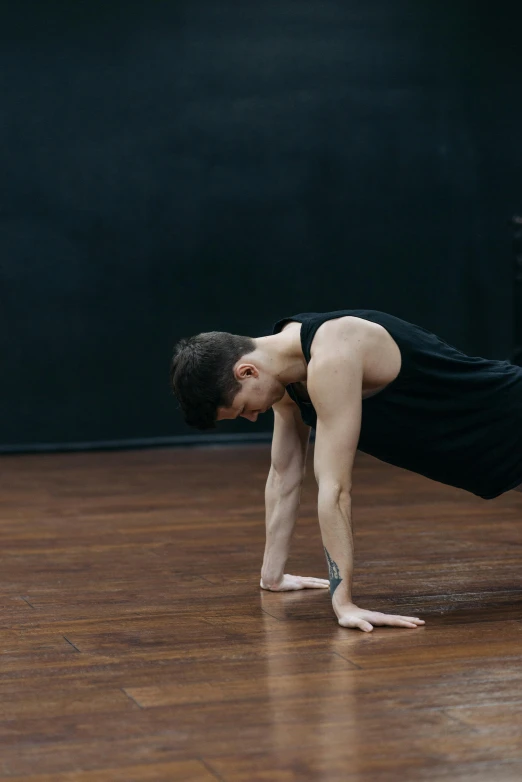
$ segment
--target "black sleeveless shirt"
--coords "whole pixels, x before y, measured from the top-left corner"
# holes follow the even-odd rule
[[[322,313],[310,312],[289,316],[278,321],[273,328],[274,335],[289,321],[301,322],[301,345],[307,364],[310,360],[310,348],[317,329],[326,321],[345,316],[354,316],[377,323],[385,328],[398,345],[403,359],[399,375],[380,392],[363,400],[361,430],[358,449],[389,463],[423,475],[434,480],[466,490],[486,499],[492,499],[522,483],[522,369],[507,362],[468,356],[422,328],[383,312],[357,309]],[[312,403],[304,400],[291,383],[285,389],[299,407],[303,421],[316,428],[316,413]]]

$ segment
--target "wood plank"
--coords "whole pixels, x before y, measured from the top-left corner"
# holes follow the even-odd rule
[[[519,712],[522,706],[522,495],[511,493],[490,503],[358,455],[354,496],[357,561],[355,593],[364,604],[379,610],[421,614],[428,623],[418,630],[378,629],[368,635],[338,627],[326,591],[276,594],[259,590],[259,573],[264,543],[264,484],[270,461],[269,445],[243,447],[10,457],[3,458],[0,535],[0,778],[61,782],[72,780],[249,780],[352,780],[374,782],[438,780],[519,780],[522,774]],[[326,568],[318,525],[312,450],[288,572],[325,576]]]
[[[9,777],[11,782],[63,782],[164,782],[168,781],[177,782],[216,782],[217,777],[199,760],[191,760],[175,762],[137,765],[118,768],[111,767],[94,769],[90,771],[76,771],[53,774],[40,774]]]
[[[384,759],[374,752],[374,757],[365,760],[356,758],[347,759],[343,754],[336,757],[327,756],[311,758],[308,752],[304,750],[271,757],[262,754],[212,757],[207,759],[223,778],[232,782],[295,782],[302,780],[319,780],[326,779],[330,782],[387,782],[402,782],[409,779],[418,782],[431,782],[435,780],[449,782],[519,782],[522,776],[522,762],[487,762],[458,764],[440,762],[438,758],[432,757],[424,760],[417,757],[400,757],[391,771],[389,759]]]

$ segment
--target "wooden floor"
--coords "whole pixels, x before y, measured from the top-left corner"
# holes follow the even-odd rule
[[[279,594],[263,592],[258,587],[264,540],[264,487],[270,459],[269,445],[7,457],[1,459],[0,541],[0,779],[42,782],[308,782],[438,780],[492,782],[522,780],[522,495],[514,492],[489,502],[358,455],[355,472],[354,506],[357,554],[355,598],[362,607],[418,615],[428,622],[418,630],[377,628],[370,634],[338,627],[326,590]],[[328,576],[318,528],[312,446],[301,515],[287,572],[324,577]]]

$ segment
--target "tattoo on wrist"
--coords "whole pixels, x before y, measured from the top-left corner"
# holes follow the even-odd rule
[[[340,576],[338,565],[336,563],[330,556],[325,546],[324,549],[328,565],[329,578],[330,584],[330,594],[332,598],[334,593],[342,580]]]

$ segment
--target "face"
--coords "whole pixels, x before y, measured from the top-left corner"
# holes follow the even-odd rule
[[[276,402],[284,396],[285,390],[284,385],[269,375],[262,372],[252,364],[243,364],[235,369],[236,378],[242,385],[234,400],[232,406],[227,408],[223,407],[218,408],[217,421],[242,417],[252,422],[257,421],[259,415],[265,412]]]

